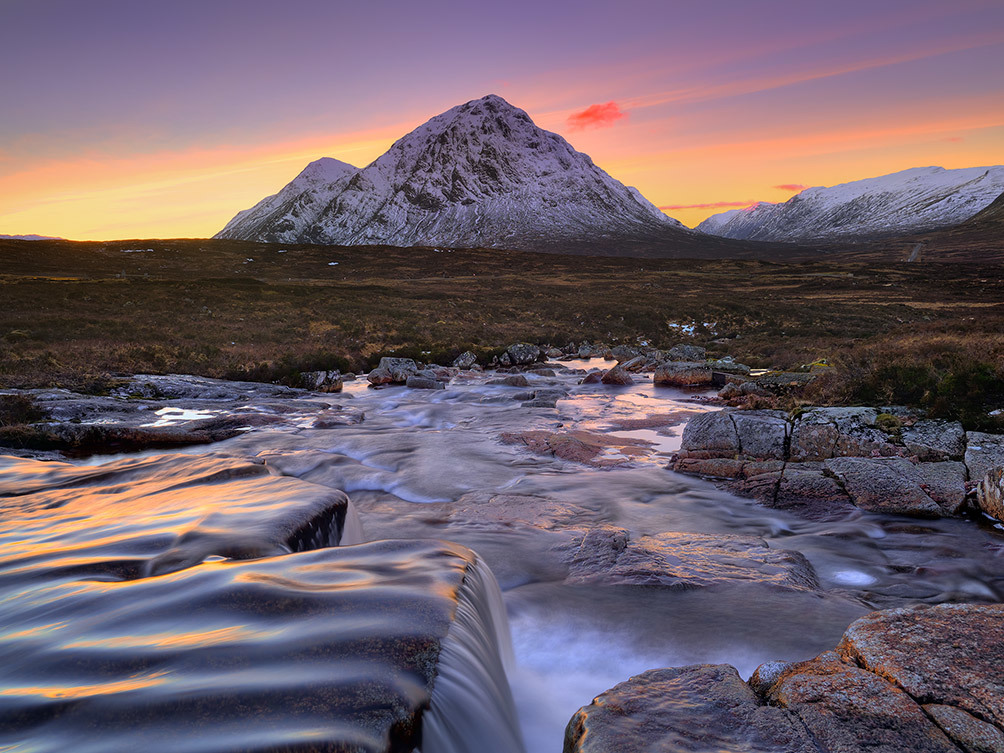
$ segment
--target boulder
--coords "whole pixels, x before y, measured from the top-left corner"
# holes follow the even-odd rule
[[[927,419],[921,419],[910,425],[906,425],[901,429],[900,436],[907,453],[913,455],[923,462],[962,460],[966,449],[966,435],[961,422]]]
[[[705,365],[691,362],[677,361],[668,361],[658,365],[654,372],[653,382],[658,385],[677,387],[701,387],[710,385],[712,381],[712,370]]]
[[[317,371],[301,372],[300,377],[303,388],[311,391],[327,393],[342,392],[343,380],[338,370]]]
[[[822,750],[837,753],[959,753],[954,745],[927,716],[919,704],[905,692],[878,675],[842,660],[836,652],[828,651],[809,661],[797,663],[782,670],[773,682],[766,682],[768,701],[795,714]]]
[[[901,688],[914,698],[927,703],[948,704],[1004,728],[1004,680],[1000,671],[1004,664],[1004,605],[940,604],[935,606],[915,606],[876,612],[856,620],[846,631],[838,649],[843,656]]]
[[[723,410],[699,415],[689,421],[684,430],[681,445],[681,457],[743,457],[749,459],[785,460],[789,428],[785,413],[778,411],[745,411]]]
[[[553,347],[548,349],[545,353],[546,357],[550,359],[556,359],[561,357],[565,354],[562,351]]]
[[[938,704],[925,704],[923,708],[925,712],[965,753],[1004,753],[1004,732],[991,724],[977,718],[965,711],[950,705]]]
[[[1004,468],[999,467],[990,471],[979,481],[976,500],[978,508],[985,514],[1000,522],[1004,522]]]
[[[707,365],[714,371],[732,375],[749,376],[751,372],[750,367],[734,361],[731,357],[727,357],[720,359],[707,361]]]
[[[521,374],[512,374],[504,377],[488,380],[485,384],[496,386],[525,387],[529,387],[529,383],[526,377]]]
[[[837,457],[827,460],[824,465],[826,472],[837,478],[857,507],[874,512],[911,515],[921,517],[940,517],[944,512],[923,487],[922,475],[916,465],[904,458]]]
[[[642,356],[642,350],[638,347],[623,345],[613,346],[610,352],[612,357],[622,364],[626,362]]]
[[[691,753],[719,753],[723,751],[747,751],[751,753],[819,753],[796,716],[789,712],[764,704],[730,665],[695,665],[685,667],[648,670],[604,692],[572,717],[565,731],[564,753],[649,753],[657,751],[687,751]]]
[[[797,392],[816,379],[817,374],[805,372],[772,372],[755,378],[757,382],[763,389],[776,393],[786,393]]]
[[[542,354],[538,346],[526,343],[516,343],[508,347],[505,354],[509,359],[511,365],[521,365],[534,363],[540,359]]]
[[[870,456],[874,454],[889,456],[900,454],[900,449],[891,442],[890,436],[878,427],[879,410],[866,407],[840,407],[836,408],[813,408],[804,412],[795,420],[791,436],[790,459],[796,462],[825,460],[832,457],[851,456]]]
[[[684,428],[681,443],[681,453],[703,453],[705,457],[726,457],[739,454],[740,450],[738,431],[729,411],[714,411],[700,414],[691,419]]]
[[[648,362],[648,359],[644,356],[636,356],[638,357],[631,358],[624,361],[619,364],[625,371],[632,372],[638,372],[642,371]]]
[[[671,347],[667,353],[668,360],[673,361],[702,362],[706,360],[706,349],[698,346],[683,344]]]
[[[385,384],[404,384],[410,376],[418,372],[418,367],[414,359],[402,358],[382,357],[377,367],[367,377],[371,384],[378,386]]]
[[[580,380],[579,384],[597,384],[602,383],[602,379],[604,372],[597,370],[588,373]]]
[[[971,431],[967,435],[967,444],[964,457],[964,461],[968,469],[970,479],[977,482],[983,478],[992,470],[999,467],[1004,467],[1004,435],[987,434],[987,433]]]
[[[407,387],[414,389],[445,389],[446,384],[435,379],[423,375],[415,374],[408,377],[405,383]]]
[[[470,351],[466,351],[462,353],[453,361],[452,366],[465,370],[469,369],[478,363],[477,355]]]
[[[634,381],[630,374],[620,365],[616,365],[603,374],[600,380],[603,384],[609,385],[622,386],[632,385]]]

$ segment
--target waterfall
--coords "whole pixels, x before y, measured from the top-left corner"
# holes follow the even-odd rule
[[[507,618],[499,587],[489,568],[477,557],[459,590],[456,616],[443,642],[429,710],[423,716],[422,753],[524,753],[525,749],[506,672],[513,663],[513,653]]]

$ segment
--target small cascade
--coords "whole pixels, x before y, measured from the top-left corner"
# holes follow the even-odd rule
[[[363,543],[366,541],[361,521],[359,517],[358,512],[350,497],[346,506],[344,519],[342,523],[341,535],[338,541],[338,545],[345,546]]]
[[[513,664],[513,651],[506,613],[499,587],[489,568],[478,558],[469,570],[459,591],[456,617],[443,643],[429,710],[424,714],[421,753],[524,753],[525,748],[506,672]]]
[[[344,503],[328,507],[308,520],[288,537],[286,543],[290,551],[298,552],[336,546],[342,546],[363,543],[364,539],[361,523],[357,512],[350,499],[345,498]]]

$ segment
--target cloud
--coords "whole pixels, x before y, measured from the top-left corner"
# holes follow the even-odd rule
[[[686,209],[702,209],[721,208],[725,209],[732,208],[749,208],[761,203],[756,201],[741,201],[739,202],[719,202],[683,205],[678,205],[658,206],[660,210],[666,211]]]
[[[946,137],[940,140],[944,142],[955,143],[962,142],[964,137],[956,136],[954,137]]]
[[[611,126],[616,121],[627,117],[627,113],[623,112],[615,101],[611,101],[604,104],[594,104],[579,112],[572,113],[567,119],[569,126],[574,130],[578,130]]]
[[[809,186],[801,184],[782,184],[773,186],[773,188],[780,190],[791,192],[799,192],[809,187]]]

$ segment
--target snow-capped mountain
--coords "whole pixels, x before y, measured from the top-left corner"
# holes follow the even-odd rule
[[[635,189],[625,186],[597,167],[587,155],[575,151],[562,137],[538,128],[527,114],[494,94],[453,108],[435,117],[394,143],[388,151],[362,170],[334,160],[315,161],[277,194],[238,214],[216,237],[270,242],[323,244],[521,248],[536,249],[583,243],[630,241],[663,241],[688,237],[692,234],[649,202]]]
[[[782,204],[761,203],[750,208],[713,215],[697,226],[699,232],[737,239],[789,242],[828,239],[874,238],[887,235],[920,232],[960,223],[987,206],[1004,191],[1004,165],[949,170],[939,167],[915,168],[887,175],[834,186],[808,188]]]

